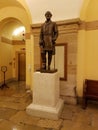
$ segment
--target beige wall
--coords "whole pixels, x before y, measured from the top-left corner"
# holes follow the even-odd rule
[[[85,78],[94,79],[98,80],[98,73],[97,69],[98,65],[98,26],[97,28],[98,22],[98,7],[98,1],[96,0],[85,0],[84,3],[83,7],[81,11],[80,19],[82,20],[82,27],[79,32],[78,39],[78,54],[77,67],[78,65],[77,71],[78,69],[77,78],[77,85],[78,95],[81,96],[82,96],[83,88],[83,82]]]
[[[7,79],[5,80],[9,80],[12,79],[13,76],[12,71],[12,49],[13,49],[12,45],[4,43],[5,42],[0,42],[0,81],[1,83],[4,79],[4,74],[1,70],[1,66],[7,66],[7,70],[5,78]]]
[[[11,80],[16,79],[16,62],[19,62],[17,61],[16,60],[16,52],[17,52],[21,51],[20,52],[24,49],[22,48],[25,48],[25,45],[13,45],[6,42],[2,42],[1,40],[0,45],[0,60],[1,58],[0,63],[0,69],[1,69],[1,66],[7,66],[6,79],[6,80],[10,81]],[[1,70],[0,70],[0,82],[2,82],[4,77],[2,76],[4,76]]]

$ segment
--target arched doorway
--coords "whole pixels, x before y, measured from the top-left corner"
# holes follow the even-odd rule
[[[16,57],[16,52],[20,52],[18,53],[20,54],[24,52],[26,61],[26,66],[28,65],[28,61],[26,57],[27,57],[28,50],[27,48],[27,52],[25,48],[26,48],[25,43],[29,41],[25,40],[27,41],[24,41],[23,36],[17,38],[12,36],[12,32],[17,28],[21,26],[24,26],[26,29],[26,33],[30,34],[30,25],[31,21],[30,20],[30,16],[28,12],[23,5],[25,5],[23,1],[21,3],[16,0],[15,1],[9,0],[10,1],[1,0],[0,2],[2,2],[2,8],[0,5],[0,16],[1,14],[0,21],[0,39],[1,37],[0,46],[0,53],[3,53],[1,54],[0,55],[0,66],[3,66],[1,65],[6,64],[8,67],[8,71],[9,71],[6,76],[6,80],[10,80],[14,79],[16,80],[20,78],[17,78],[17,72],[19,72],[19,70],[18,69],[16,73],[17,64]],[[25,77],[27,84],[30,84],[30,81],[26,80],[30,77],[26,76]],[[2,75],[0,72],[0,82],[2,82]],[[31,72],[27,72],[25,73],[31,76]],[[26,68],[25,66],[25,72],[26,70],[27,66]],[[6,12],[6,14],[4,13],[2,12]],[[22,47],[19,47],[20,46]],[[30,58],[30,55],[29,56]]]
[[[14,18],[8,18],[4,20],[3,21],[3,25],[1,24],[2,31],[0,32],[1,36],[1,40],[2,48],[3,51],[1,53],[1,57],[2,61],[1,66],[7,66],[8,74],[6,78],[9,80],[9,79],[12,80],[16,78],[18,81],[22,80],[26,80],[26,54],[25,49],[26,51],[24,35],[23,34],[25,33],[24,30],[19,30],[21,26],[22,27],[23,27],[22,23],[18,20]],[[4,60],[3,61],[3,57],[6,57],[4,58],[8,60]],[[17,52],[18,56],[16,54]],[[16,28],[16,33],[15,31]],[[6,54],[7,52],[7,56]]]

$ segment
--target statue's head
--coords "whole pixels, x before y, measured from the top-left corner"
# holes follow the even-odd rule
[[[52,18],[52,13],[49,11],[48,10],[45,14],[45,16],[50,15]]]

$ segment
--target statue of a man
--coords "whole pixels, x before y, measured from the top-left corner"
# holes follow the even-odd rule
[[[40,37],[39,43],[41,50],[42,65],[42,69],[46,70],[47,66],[46,68],[46,53],[48,53],[48,70],[50,70],[50,67],[52,59],[52,55],[55,55],[55,42],[58,36],[58,29],[56,23],[51,21],[51,19],[52,15],[50,11],[47,11],[45,14],[46,19],[45,23],[41,26]]]

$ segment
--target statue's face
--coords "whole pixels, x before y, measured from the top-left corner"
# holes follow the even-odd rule
[[[52,15],[50,13],[46,13],[45,16],[47,20],[50,20]]]

